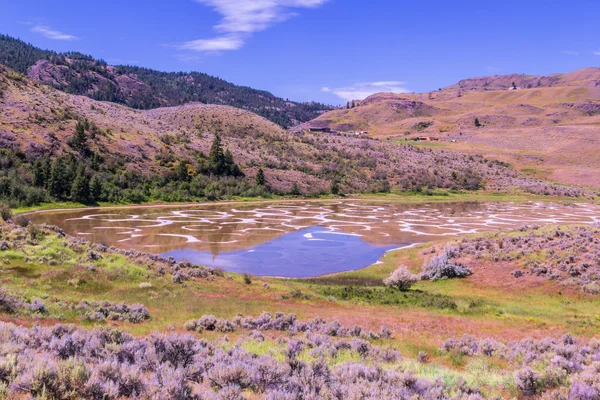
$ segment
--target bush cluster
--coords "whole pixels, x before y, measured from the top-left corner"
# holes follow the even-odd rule
[[[127,398],[176,400],[193,399],[245,399],[248,394],[251,398],[276,399],[352,399],[357,398],[382,399],[403,398],[446,399],[470,395],[472,400],[482,399],[477,388],[464,385],[452,386],[437,380],[433,382],[418,378],[411,371],[383,369],[380,365],[398,362],[400,355],[393,349],[378,347],[358,338],[335,341],[329,336],[308,332],[301,338],[279,338],[277,355],[256,355],[243,350],[241,345],[253,336],[242,337],[239,343],[225,351],[217,342],[211,342],[188,335],[152,335],[141,339],[123,332],[104,328],[88,331],[69,326],[22,328],[0,322],[0,337],[4,338],[5,350],[0,357],[0,389],[7,398],[36,397],[63,399],[81,398],[113,400]],[[358,360],[331,366],[326,361],[326,357],[336,357],[341,351],[356,354]],[[303,360],[308,356],[311,361]]]
[[[107,320],[118,321],[126,321],[134,323],[140,323],[151,318],[148,310],[143,304],[137,304],[127,305],[124,303],[114,303],[106,301],[98,302],[90,302],[86,300],[82,300],[76,307],[76,309],[85,313],[85,319],[91,321],[97,321],[99,322]]]
[[[461,338],[447,340],[440,349],[442,354],[451,353],[469,357],[496,357],[502,359],[509,364],[509,368],[515,371],[514,376],[514,382],[517,389],[522,395],[528,396],[545,394],[544,398],[563,399],[596,399],[600,394],[600,341],[594,338],[586,344],[580,344],[572,335],[566,334],[559,341],[548,337],[540,340],[525,339],[518,341],[501,342],[490,338],[478,340],[466,335]]]
[[[211,315],[204,316],[197,320],[191,320],[186,322],[184,326],[186,330],[201,332],[205,331],[232,332],[237,329],[241,329],[257,331],[267,331],[271,330],[275,331],[288,332],[292,334],[304,333],[305,332],[316,333],[336,337],[359,337],[369,339],[389,338],[393,335],[386,326],[382,326],[379,332],[375,332],[356,326],[350,328],[342,326],[338,321],[328,322],[318,317],[306,322],[298,321],[295,314],[286,314],[279,312],[274,315],[264,311],[259,317],[245,317],[239,314],[231,320],[219,319]]]
[[[511,275],[516,279],[525,275],[533,275],[559,282],[563,285],[575,287],[589,294],[600,294],[600,226],[596,225],[589,226],[541,228],[537,226],[524,226],[516,230],[475,237],[468,237],[461,239],[453,249],[457,256],[469,256],[489,260],[493,262],[510,262],[516,265]]]

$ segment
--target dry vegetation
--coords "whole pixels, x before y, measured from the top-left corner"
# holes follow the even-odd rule
[[[330,111],[303,126],[330,127],[340,131],[367,130],[373,136],[398,141],[421,136],[440,138],[441,142],[434,142],[433,146],[501,159],[532,175],[567,184],[600,188],[600,160],[596,155],[600,148],[600,138],[596,135],[600,121],[600,68],[590,68],[565,74],[544,77],[520,75],[499,76],[467,79],[439,91],[421,94],[378,94],[368,98],[355,108]],[[475,117],[482,126],[475,126]],[[518,89],[510,90],[514,82]]]

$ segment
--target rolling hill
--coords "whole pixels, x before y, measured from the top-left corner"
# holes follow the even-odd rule
[[[186,104],[192,102],[232,106],[254,112],[284,127],[288,127],[314,118],[323,112],[334,108],[314,102],[304,103],[294,102],[277,97],[268,92],[235,85],[218,78],[197,72],[186,73],[180,72],[169,73],[135,66],[110,66],[106,62],[78,53],[58,53],[37,48],[20,40],[4,35],[0,35],[0,63],[39,82],[52,86],[68,93],[84,95],[94,99],[119,103],[138,109],[147,109]]]
[[[544,76],[510,75],[467,79],[440,90],[422,94],[402,94],[382,93],[371,96],[350,109],[334,110],[296,128],[296,130],[313,127],[328,128],[339,131],[368,131],[370,136],[403,142],[419,137],[429,137],[440,140],[430,145],[442,148],[497,158],[510,163],[526,173],[561,183],[596,188],[600,188],[600,158],[596,156],[600,150],[600,68],[590,68],[569,73]],[[475,125],[476,118],[480,126]]]
[[[254,177],[260,167],[264,170],[268,188],[272,193],[314,195],[328,193],[335,186],[344,193],[383,192],[391,190],[429,190],[438,188],[462,190],[485,189],[504,192],[521,191],[540,194],[582,196],[585,192],[548,184],[539,180],[525,177],[500,163],[481,157],[393,144],[384,141],[346,137],[328,137],[310,134],[295,134],[253,113],[232,107],[194,103],[148,110],[138,110],[114,103],[97,101],[84,96],[71,95],[41,84],[5,67],[0,67],[0,163],[6,167],[0,176],[0,198],[5,197],[17,204],[30,203],[28,192],[21,185],[34,185],[37,179],[39,190],[46,190],[45,180],[35,176],[51,176],[50,169],[36,164],[54,162],[71,165],[71,175],[98,176],[105,183],[102,192],[105,200],[122,201],[122,192],[133,194],[126,201],[141,201],[148,199],[183,201],[199,198],[219,198],[235,194],[251,196],[260,195],[254,186]],[[215,134],[219,134],[233,161],[241,167],[246,177],[216,182],[206,167]],[[86,146],[77,143],[79,132]],[[48,198],[43,192],[33,198]],[[69,190],[62,197],[69,198]]]

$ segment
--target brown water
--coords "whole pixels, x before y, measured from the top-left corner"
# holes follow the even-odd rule
[[[84,237],[92,241],[129,249],[165,254],[176,258],[235,271],[246,271],[261,275],[293,276],[298,277],[362,268],[376,262],[385,251],[417,243],[422,243],[460,234],[511,228],[529,224],[557,224],[590,223],[600,219],[600,206],[591,204],[511,203],[482,203],[390,204],[375,202],[299,202],[292,203],[216,204],[193,206],[59,211],[34,214],[31,219],[36,223],[46,223],[60,226],[71,235]]]

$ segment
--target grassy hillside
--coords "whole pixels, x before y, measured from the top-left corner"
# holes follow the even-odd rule
[[[94,99],[115,102],[139,109],[146,109],[187,104],[193,102],[231,106],[254,112],[285,128],[315,118],[321,113],[332,109],[332,107],[317,103],[299,103],[279,98],[268,92],[232,84],[221,79],[198,72],[184,73],[168,73],[135,66],[111,66],[102,60],[97,60],[89,56],[77,53],[59,53],[40,49],[12,37],[0,35],[0,63],[34,79],[69,93],[88,96]]]
[[[468,79],[435,92],[420,94],[377,94],[357,103],[359,107],[331,111],[300,127],[327,127],[341,131],[368,131],[371,136],[399,142],[411,142],[415,138],[424,136],[440,139],[435,144],[445,149],[496,157],[515,166],[526,173],[565,184],[600,188],[600,159],[594,155],[600,150],[600,137],[597,133],[600,122],[600,68],[590,68],[565,74],[543,77],[515,75]]]
[[[9,69],[0,68],[0,139],[3,168],[0,183],[0,197],[8,200],[14,206],[26,206],[45,201],[74,200],[75,192],[87,192],[87,182],[96,184],[94,200],[111,202],[170,201],[185,201],[228,198],[232,196],[265,196],[283,194],[312,196],[331,193],[357,193],[408,190],[427,193],[439,188],[456,191],[484,189],[503,192],[522,191],[545,195],[583,196],[584,192],[552,185],[517,174],[505,165],[482,158],[364,139],[293,134],[255,114],[232,107],[196,104],[147,110],[137,110],[108,102],[99,102],[83,96],[70,95],[37,83]],[[217,134],[222,140],[222,156],[241,168],[241,174],[214,168],[212,146]],[[265,182],[259,184],[255,177],[259,169],[264,170]],[[76,182],[84,186],[73,189]]]

